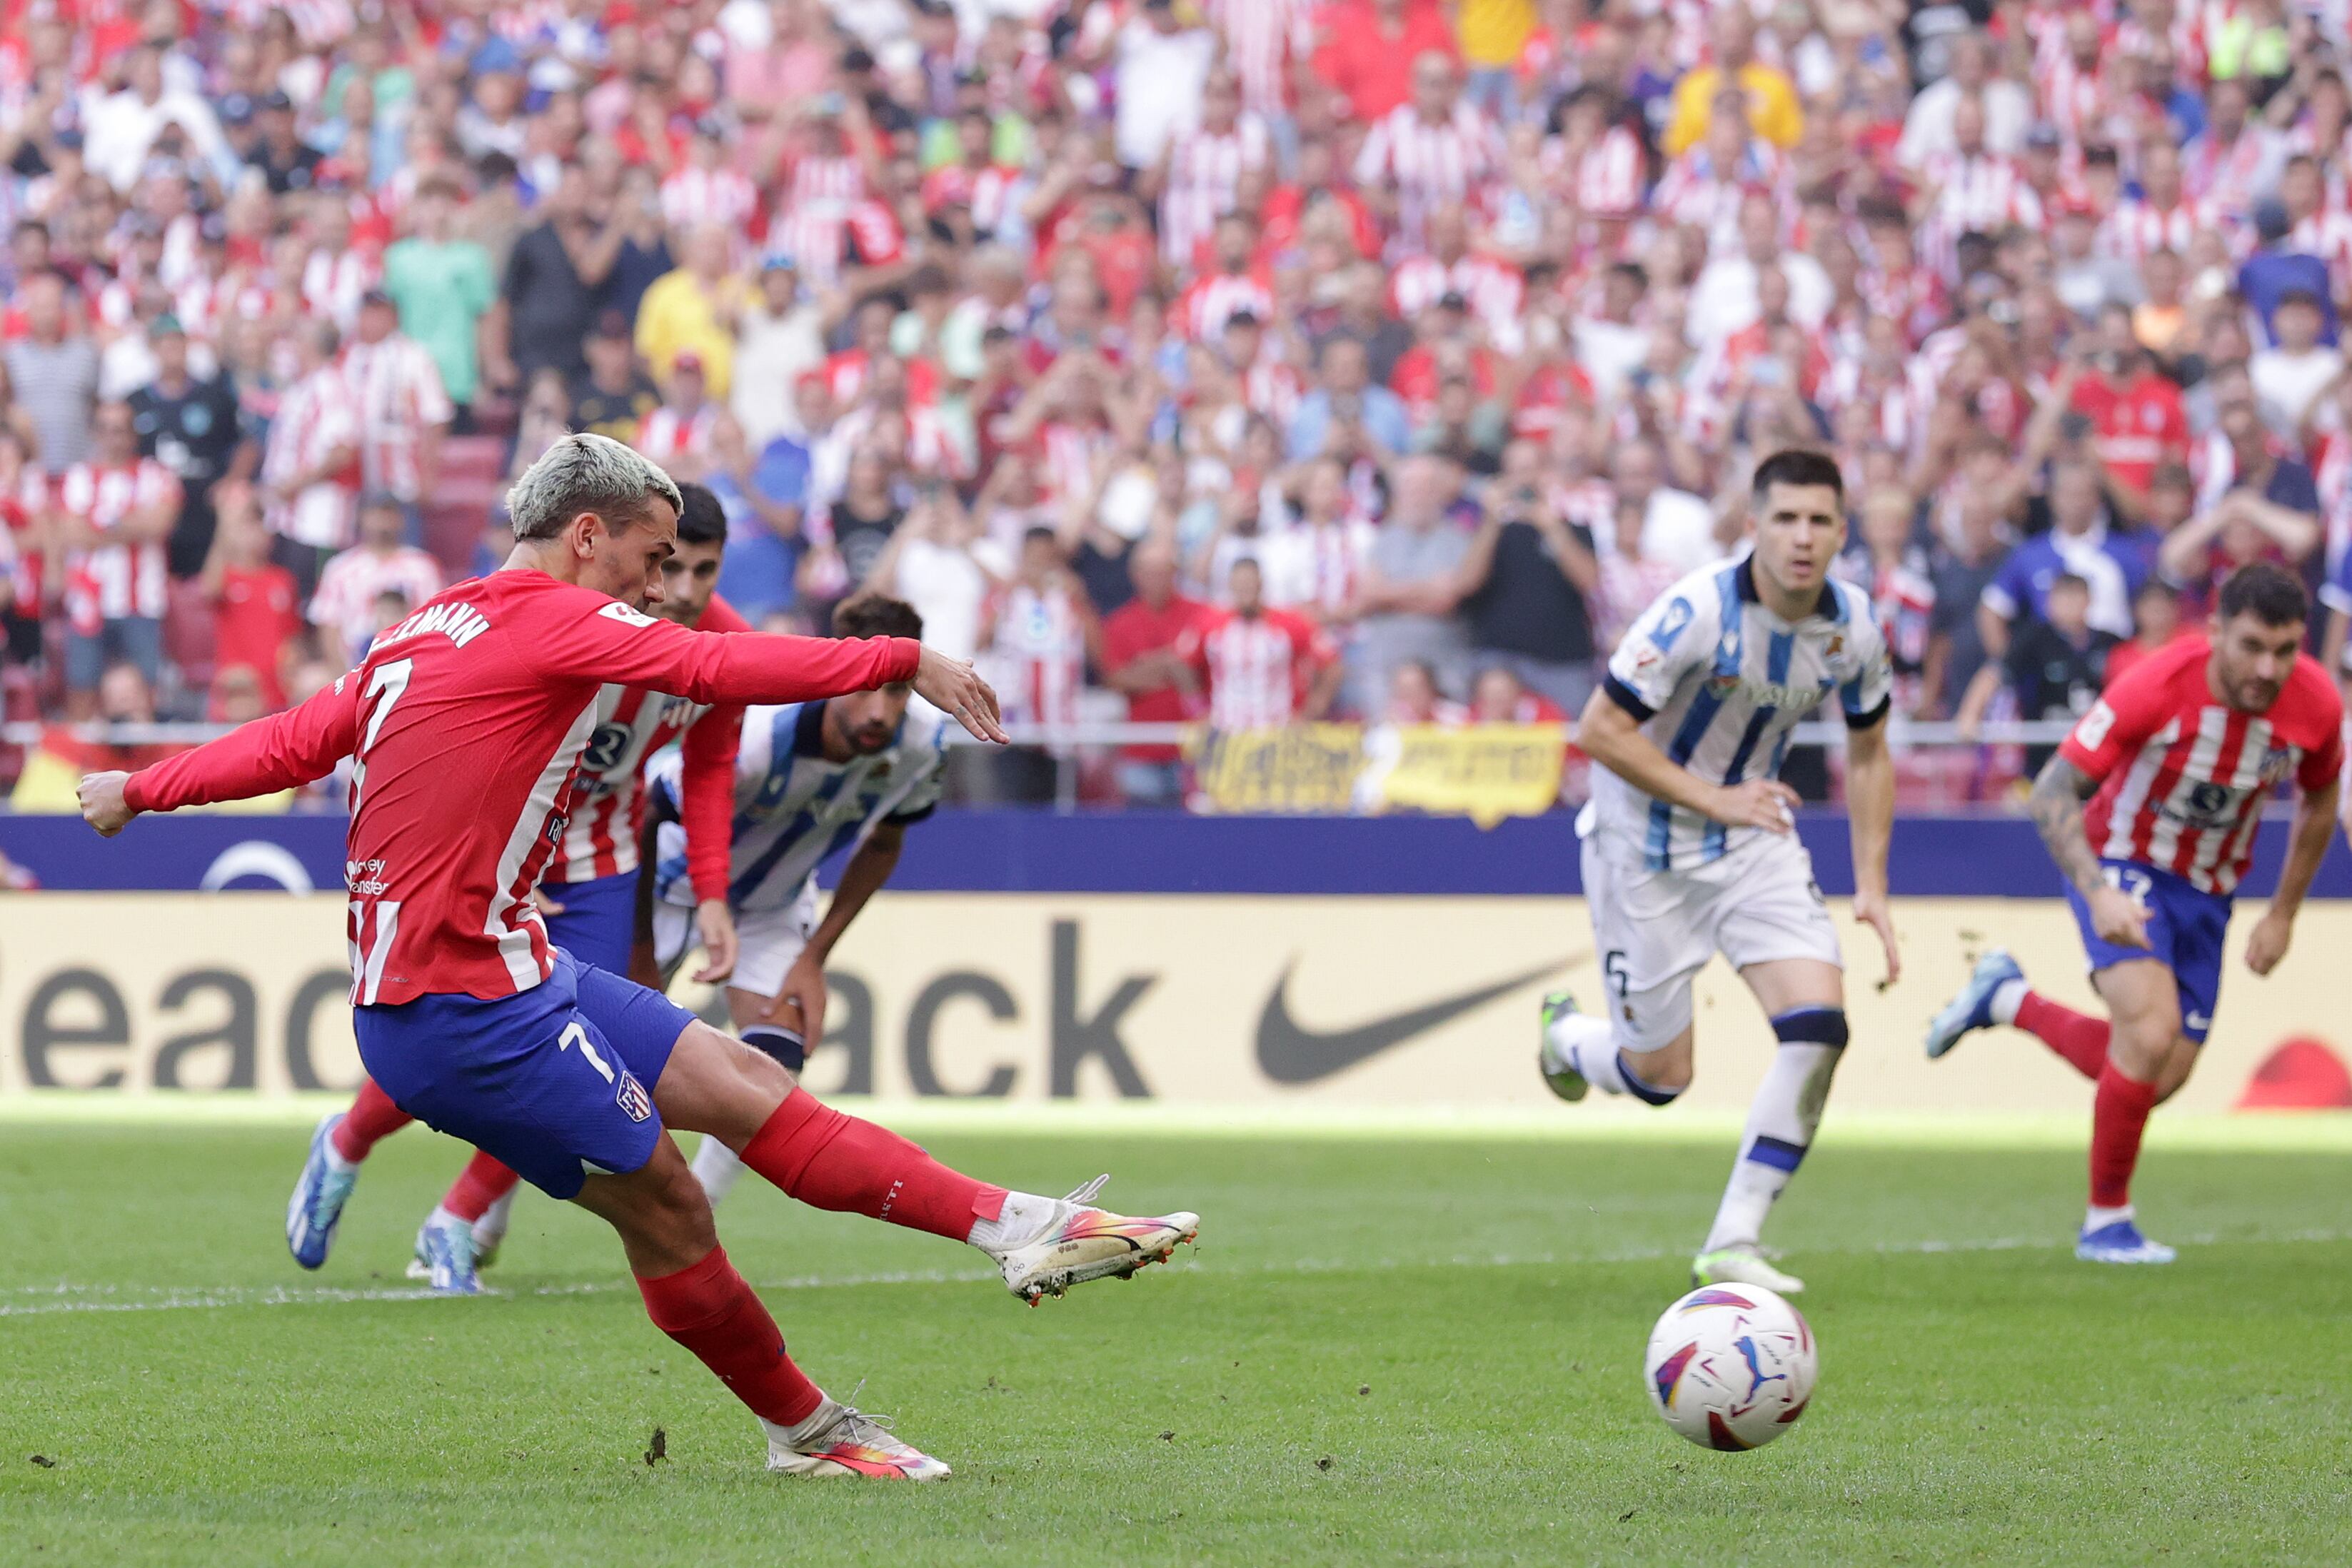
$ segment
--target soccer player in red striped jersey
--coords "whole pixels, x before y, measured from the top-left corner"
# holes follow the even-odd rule
[[[660,469],[608,438],[573,434],[552,446],[509,492],[517,546],[505,569],[448,589],[378,639],[359,668],[308,702],[134,774],[89,774],[80,788],[85,819],[110,836],[141,813],[276,792],[354,759],[347,875],[354,1029],[365,1069],[405,1111],[492,1154],[558,1199],[575,1200],[615,1227],[653,1321],[710,1368],[762,1423],[770,1468],[792,1474],[937,1479],[948,1468],[819,1389],[788,1356],[775,1322],[719,1247],[706,1197],[666,1129],[704,1130],[735,1147],[747,1166],[812,1205],[887,1218],[1003,1255],[1054,1230],[1071,1205],[986,1184],[942,1167],[906,1140],[822,1105],[771,1060],[701,1023],[655,992],[573,961],[550,943],[530,894],[560,841],[583,746],[622,687],[641,684],[707,703],[789,701],[905,681],[982,740],[1003,741],[993,695],[966,665],[906,638],[818,640],[695,633],[631,607],[661,599],[660,564],[674,550],[679,492]],[[1126,1237],[1139,1267],[1197,1231],[1197,1215],[1178,1214],[1144,1238]]]
[[[2030,1031],[2096,1086],[2090,1159],[2090,1198],[2076,1256],[2098,1263],[2168,1263],[2175,1251],[2139,1232],[2128,1191],[2150,1110],[2186,1083],[2214,1017],[2231,897],[2245,871],[2264,803],[2290,779],[2298,791],[2286,858],[2269,907],[2250,936],[2244,962],[2256,976],[2267,976],[2287,953],[2294,921],[2333,834],[2343,757],[2343,700],[2316,661],[2302,652],[2310,606],[2300,582],[2282,567],[2259,562],[2238,570],[2222,586],[2208,637],[2182,638],[2141,659],[2085,713],[2036,781],[2030,806],[2035,824],[2062,871],[2108,1019],[2082,1015],[2031,990],[2013,958],[1997,949],[1979,960],[1968,985],[1931,1023],[1927,1052],[1940,1058],[1969,1031],[2004,1023]]]
[[[635,920],[638,837],[645,810],[640,774],[647,759],[674,741],[680,741],[682,808],[698,940],[707,958],[696,979],[723,981],[733,963],[737,942],[727,897],[740,704],[706,705],[637,685],[623,691],[584,745],[562,838],[534,897],[551,941],[577,961],[618,975],[630,973]],[[360,1168],[377,1143],[413,1121],[373,1080],[367,1080],[346,1110],[329,1115],[313,1142],[287,1210],[288,1247],[301,1267],[315,1269],[324,1265]],[[490,1155],[476,1153],[421,1226],[408,1274],[446,1293],[471,1294],[503,1239],[519,1175]],[[727,536],[725,513],[714,492],[692,483],[682,485],[676,552],[662,563],[663,590],[652,612],[690,630],[740,633],[749,626],[715,592]]]

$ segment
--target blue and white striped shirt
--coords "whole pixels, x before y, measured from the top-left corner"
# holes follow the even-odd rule
[[[821,863],[886,820],[913,820],[928,814],[940,799],[942,783],[942,720],[927,704],[910,708],[891,744],[879,752],[842,763],[827,762],[821,748],[823,701],[750,708],[745,715],[738,755],[728,902],[738,912],[783,909],[797,900]],[[695,900],[687,864],[684,828],[669,819],[659,826],[656,897],[688,908]],[[647,787],[675,818],[679,802],[681,756],[674,748],[656,757],[647,769]]]
[[[1675,585],[1634,621],[1609,662],[1605,689],[1673,762],[1710,784],[1778,777],[1792,730],[1834,692],[1850,726],[1865,727],[1884,717],[1893,682],[1887,647],[1864,592],[1833,577],[1825,584],[1816,614],[1790,625],[1759,602],[1748,557],[1714,563]],[[1764,830],[1727,826],[1652,796],[1603,767],[1594,769],[1592,799],[1579,820],[1580,833],[1638,854],[1650,870],[1684,869],[1714,861]]]

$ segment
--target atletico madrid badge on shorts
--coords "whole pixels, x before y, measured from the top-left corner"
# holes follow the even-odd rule
[[[615,1097],[616,1104],[633,1121],[643,1122],[652,1114],[653,1106],[648,1093],[639,1079],[625,1068],[618,1076]]]

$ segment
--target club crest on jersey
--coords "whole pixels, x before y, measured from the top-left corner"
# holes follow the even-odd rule
[[[2290,746],[2273,744],[2267,748],[2261,764],[2259,777],[2265,786],[2276,785],[2286,778],[2294,765],[2294,750]]]
[[[1717,700],[1728,699],[1739,689],[1741,683],[1739,677],[1735,674],[1711,676],[1707,682],[1708,690]]]
[[[651,1116],[654,1108],[649,1096],[641,1081],[630,1071],[623,1068],[616,1082],[615,1103],[633,1122],[643,1122]]]

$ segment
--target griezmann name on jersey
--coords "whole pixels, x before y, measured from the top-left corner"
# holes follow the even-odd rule
[[[1706,783],[1728,785],[1779,775],[1793,729],[1834,693],[1849,727],[1866,728],[1883,720],[1891,699],[1892,670],[1886,644],[1865,592],[1833,577],[1824,583],[1816,614],[1790,624],[1759,602],[1748,556],[1713,564],[1676,583],[1633,624],[1609,662],[1604,689],[1673,762]],[[1651,795],[1607,769],[1594,769],[1592,795],[1578,828],[1635,851],[1650,870],[1685,869],[1712,862],[1765,831],[1755,827],[1732,827]]]
[[[159,811],[275,792],[325,776],[344,755],[355,759],[347,855],[348,933],[355,1005],[395,1005],[435,993],[492,999],[532,990],[552,972],[546,931],[530,896],[563,837],[574,780],[588,740],[624,687],[642,686],[707,704],[793,701],[912,679],[921,649],[912,638],[826,639],[697,633],[533,570],[506,570],[453,585],[375,641],[360,667],[308,701],[132,775],[125,791],[134,810]]]
[[[2060,755],[2099,786],[2084,816],[2090,847],[2100,858],[2129,861],[2172,872],[2201,891],[2229,896],[2245,873],[2263,802],[2289,777],[2304,791],[2316,790],[2338,776],[2344,759],[2342,700],[2316,660],[2300,655],[2278,699],[2263,714],[2240,712],[2211,694],[2208,679],[2210,643],[2204,636],[2181,638],[2137,663],[2082,717],[2060,749]]]

